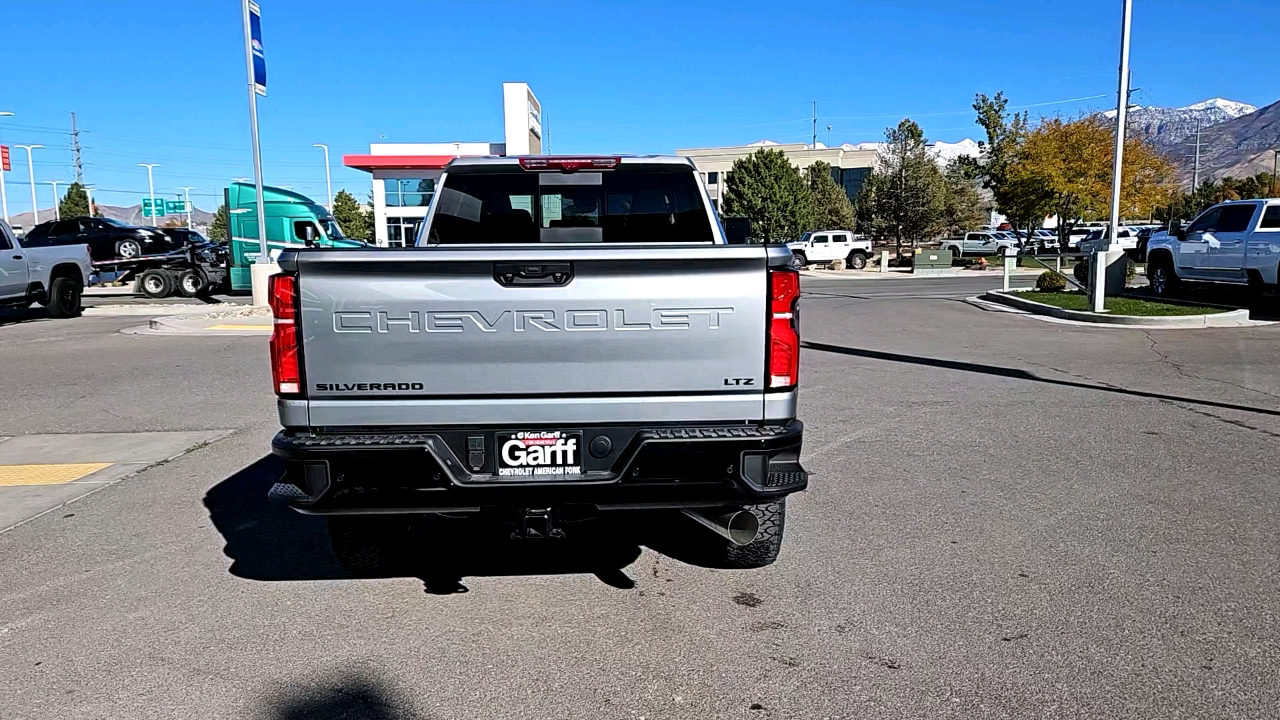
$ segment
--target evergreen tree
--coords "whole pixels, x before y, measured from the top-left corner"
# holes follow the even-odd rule
[[[374,236],[372,216],[364,210],[354,196],[344,190],[340,190],[334,198],[332,214],[337,223],[347,237],[365,241],[372,241]]]
[[[946,183],[927,147],[923,131],[914,121],[906,117],[895,127],[886,129],[886,144],[877,157],[877,169],[868,177],[865,195],[860,197],[861,210],[870,218],[872,234],[895,240],[896,255],[901,259],[903,243],[914,245],[938,234],[943,228],[946,197]]]
[[[833,179],[830,165],[819,160],[805,169],[804,178],[810,194],[813,210],[808,229],[813,230],[854,230],[855,215],[853,206],[845,192]]]
[[[70,184],[63,198],[59,201],[58,210],[59,217],[66,219],[90,216],[89,200],[84,186],[77,182]]]
[[[782,151],[762,148],[753,154],[735,161],[725,180],[724,210],[726,215],[746,216],[752,223],[752,233],[768,243],[793,241],[810,228],[813,215],[813,199],[804,179]]]
[[[949,162],[943,173],[945,184],[945,191],[942,215],[942,223],[946,232],[955,235],[977,227],[985,222],[988,216],[985,204],[978,193],[976,167],[968,156],[960,156]]]
[[[224,242],[229,240],[229,213],[226,203],[219,206],[213,217],[208,229],[208,239],[214,242]]]

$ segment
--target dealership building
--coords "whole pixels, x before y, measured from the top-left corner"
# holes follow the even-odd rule
[[[828,148],[819,143],[816,147],[801,143],[781,144],[766,140],[747,145],[723,147],[676,149],[675,154],[691,158],[703,178],[713,203],[720,209],[724,190],[725,177],[735,161],[756,152],[762,148],[783,151],[794,166],[803,169],[816,162],[821,161],[831,165],[833,180],[842,187],[851,201],[855,198],[863,182],[874,166],[877,152],[874,147],[865,148],[848,144]]]
[[[543,152],[542,108],[539,102],[526,83],[510,82],[503,85],[504,142],[376,143],[370,145],[368,154],[344,155],[343,165],[371,173],[375,239],[377,245],[394,247],[412,245],[423,222],[444,167],[454,158],[472,156],[538,155]]]

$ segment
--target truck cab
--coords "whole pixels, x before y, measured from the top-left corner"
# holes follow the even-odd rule
[[[263,191],[268,248],[273,259],[289,248],[340,248],[363,247],[366,243],[346,237],[327,209],[304,195],[280,188],[264,186]],[[231,287],[233,291],[248,291],[251,287],[250,267],[260,254],[257,212],[256,189],[252,183],[231,183],[225,192],[231,249]]]
[[[1158,295],[1174,295],[1183,281],[1245,285],[1257,294],[1278,285],[1277,267],[1280,262],[1280,198],[1223,202],[1206,210],[1185,227],[1175,221],[1168,232],[1157,232],[1152,235],[1147,246],[1148,278],[1152,291]]]

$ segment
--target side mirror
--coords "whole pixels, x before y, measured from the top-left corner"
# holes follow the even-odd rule
[[[748,218],[742,217],[724,217],[722,220],[726,237],[726,243],[731,245],[748,244],[751,231],[751,222]]]
[[[313,246],[315,242],[315,229],[313,225],[307,224],[304,230],[305,244],[309,247]]]

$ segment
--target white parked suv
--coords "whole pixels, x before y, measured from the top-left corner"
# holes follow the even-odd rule
[[[797,263],[802,266],[812,263],[824,263],[840,259],[845,260],[848,267],[852,269],[864,269],[872,252],[872,244],[871,240],[844,230],[819,230],[807,232],[796,242],[786,243]]]
[[[92,271],[89,249],[85,244],[24,248],[6,223],[0,220],[0,307],[25,307],[37,302],[45,306],[52,317],[74,317],[80,313],[81,295]]]
[[[1277,270],[1280,263],[1280,199],[1234,201],[1218,204],[1201,214],[1184,229],[1176,221],[1169,232],[1152,234],[1147,247],[1147,276],[1153,294],[1164,296],[1176,293],[1182,281],[1229,283],[1248,286],[1255,294],[1277,285]]]

